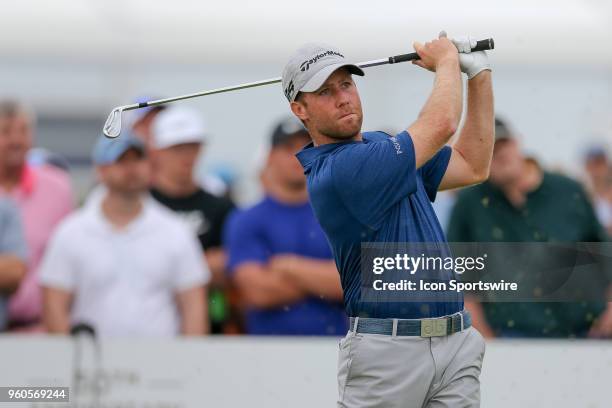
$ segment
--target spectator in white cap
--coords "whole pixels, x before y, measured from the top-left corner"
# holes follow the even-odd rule
[[[156,172],[151,193],[153,197],[182,217],[188,224],[193,232],[198,238],[213,276],[209,293],[211,333],[222,333],[229,317],[225,293],[224,271],[226,255],[221,246],[221,236],[224,223],[228,214],[235,206],[230,200],[216,196],[201,188],[194,177],[194,170],[207,134],[204,123],[198,112],[185,107],[173,106],[160,112],[154,120],[152,130],[152,152],[156,165]]]
[[[102,337],[139,336],[169,337],[177,335],[204,335],[208,326],[207,322],[205,285],[209,279],[209,273],[195,238],[179,218],[148,196],[150,170],[143,142],[127,134],[117,139],[100,138],[93,152],[93,160],[98,177],[105,188],[99,199],[88,201],[87,205],[62,222],[52,237],[40,269],[41,281],[44,288],[44,321],[49,332],[66,334],[75,323],[89,323]]]

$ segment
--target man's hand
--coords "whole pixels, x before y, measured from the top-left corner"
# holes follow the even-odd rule
[[[459,53],[459,60],[462,73],[467,73],[468,79],[472,79],[481,72],[485,70],[491,71],[491,68],[489,64],[488,57],[485,51],[479,51],[471,52],[472,48],[476,46],[477,41],[468,37],[459,37],[451,40],[456,47]]]
[[[612,302],[609,302],[604,312],[595,320],[590,329],[588,336],[592,338],[612,338]]]
[[[46,328],[49,333],[66,335],[69,334],[70,328],[70,311],[74,296],[73,292],[62,289],[50,287],[43,287],[43,321]]]
[[[220,247],[214,247],[206,250],[205,253],[205,262],[207,263],[211,273],[212,277],[210,284],[214,287],[223,287],[225,284],[226,276],[225,271],[225,267],[227,260],[227,255],[224,250]]]
[[[424,45],[418,42],[413,44],[415,50],[419,56],[421,60],[412,60],[413,64],[429,70],[430,71],[435,72],[440,65],[447,62],[454,63],[458,63],[458,53],[457,49],[450,40],[446,38],[446,34],[443,30],[439,35],[439,38],[425,44]]]
[[[296,267],[296,264],[298,261],[296,256],[289,254],[283,254],[279,255],[276,255],[269,259],[268,268],[275,273],[277,273],[284,276],[291,275],[291,273],[295,271]]]
[[[293,254],[279,254],[272,257],[268,263],[268,270],[281,279],[289,281],[311,296],[315,296],[322,299],[335,300],[341,300],[343,294],[338,271],[337,271],[334,260],[309,258]]]

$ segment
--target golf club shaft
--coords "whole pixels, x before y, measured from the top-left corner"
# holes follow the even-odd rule
[[[173,97],[123,106],[124,111],[160,105],[176,101],[231,91],[256,87],[281,82],[282,78],[278,77],[265,80],[220,88]],[[417,53],[403,54],[382,59],[363,62],[355,64],[361,68],[397,63],[420,59]],[[471,50],[476,51],[489,50],[494,48],[494,42],[492,38],[478,41],[476,47]]]
[[[243,89],[251,88],[281,82],[282,78],[278,77],[265,80],[226,87],[173,97],[121,106],[116,107],[112,110],[105,123],[103,128],[103,132],[107,137],[112,138],[118,137],[121,132],[121,121],[122,112],[137,109],[161,105],[172,102],[182,100]],[[383,59],[369,61],[355,64],[361,68],[364,68],[415,60],[420,58],[417,53],[410,53],[390,57]],[[494,48],[494,42],[492,38],[478,41],[476,46],[471,51],[489,50]]]
[[[184,95],[173,97],[139,103],[125,106],[123,109],[125,111],[147,107],[156,106],[172,102],[198,97],[214,94],[255,87],[281,82],[281,78],[273,78],[265,80],[259,81],[233,86],[226,87]]]

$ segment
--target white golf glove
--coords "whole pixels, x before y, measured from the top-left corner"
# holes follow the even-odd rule
[[[459,58],[461,71],[467,74],[468,79],[472,79],[481,72],[485,70],[491,71],[491,68],[489,64],[488,57],[485,51],[476,51],[472,52],[471,49],[476,46],[477,42],[469,37],[458,37],[451,40],[459,51]]]

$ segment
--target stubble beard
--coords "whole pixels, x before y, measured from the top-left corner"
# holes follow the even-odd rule
[[[355,113],[358,117],[355,123],[348,126],[339,126],[335,123],[323,127],[318,129],[321,134],[333,140],[337,140],[339,142],[348,140],[352,139],[358,135],[361,131],[363,116],[359,111]]]

